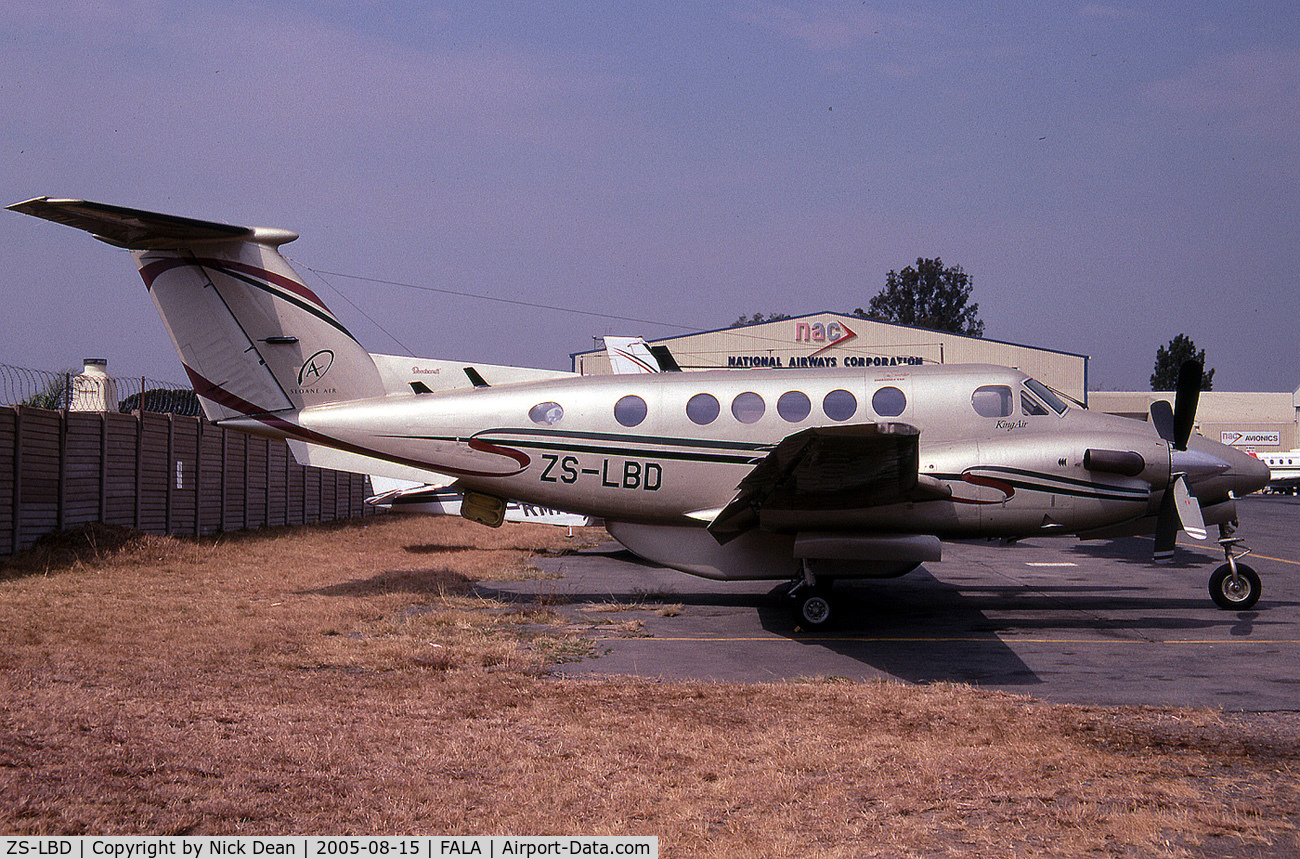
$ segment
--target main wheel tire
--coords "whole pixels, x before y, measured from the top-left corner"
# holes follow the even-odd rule
[[[1240,611],[1249,609],[1257,603],[1262,593],[1262,584],[1260,578],[1252,568],[1239,562],[1236,566],[1237,575],[1234,579],[1230,564],[1225,564],[1216,569],[1209,582],[1209,592],[1214,602],[1222,609]]]
[[[832,607],[828,594],[820,590],[817,590],[801,596],[798,607],[798,618],[805,628],[811,630],[825,629],[831,622],[833,614]]]

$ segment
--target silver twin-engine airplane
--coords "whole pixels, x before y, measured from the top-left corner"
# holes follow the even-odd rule
[[[798,621],[808,628],[824,627],[835,613],[830,586],[835,579],[894,577],[941,557],[941,538],[1110,537],[1155,533],[1156,555],[1171,556],[1179,529],[1204,540],[1207,525],[1219,525],[1226,560],[1209,582],[1214,602],[1228,609],[1247,609],[1260,598],[1260,578],[1238,559],[1235,498],[1265,486],[1270,469],[1256,458],[1192,434],[1202,369],[1186,365],[1173,406],[1157,401],[1148,422],[1103,415],[1069,404],[1043,384],[1014,369],[987,365],[901,366],[817,371],[729,370],[594,376],[369,354],[279,254],[279,246],[298,237],[288,230],[239,227],[88,202],[42,197],[8,208],[84,230],[112,245],[130,250],[210,420],[252,433],[287,440],[302,462],[422,482],[446,482],[464,494],[461,515],[488,525],[500,525],[508,500],[602,518],[611,536],[648,561],[718,580],[788,579]]]

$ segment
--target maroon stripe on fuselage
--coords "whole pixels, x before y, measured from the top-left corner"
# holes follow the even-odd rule
[[[970,473],[964,473],[961,478],[963,482],[973,485],[991,488],[1004,493],[1005,498],[993,500],[968,499],[957,497],[949,499],[954,503],[972,504],[977,505],[1000,504],[1012,498],[1016,492],[1015,487],[1007,482]]]
[[[531,463],[530,457],[522,451],[474,439],[468,440],[467,445],[474,450],[503,456],[512,460],[519,466],[515,471],[506,473],[479,471],[429,463],[402,457],[397,457],[322,434],[281,418],[218,386],[187,365],[183,365],[197,394],[222,406],[258,421],[291,438],[419,469],[462,476],[507,477],[523,472]]]

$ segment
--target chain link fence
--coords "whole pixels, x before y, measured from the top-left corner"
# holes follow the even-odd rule
[[[83,370],[70,369],[57,372],[19,367],[0,363],[0,405],[25,406],[56,410],[95,412],[118,412],[126,414],[137,412],[169,413],[190,416],[200,416],[201,411],[197,395],[188,386],[136,376],[110,376],[103,371],[103,365],[88,361]]]

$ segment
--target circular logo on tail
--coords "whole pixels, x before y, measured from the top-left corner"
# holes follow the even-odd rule
[[[334,360],[334,353],[326,348],[315,353],[304,362],[298,374],[298,383],[299,387],[313,385],[322,378],[330,369]]]

